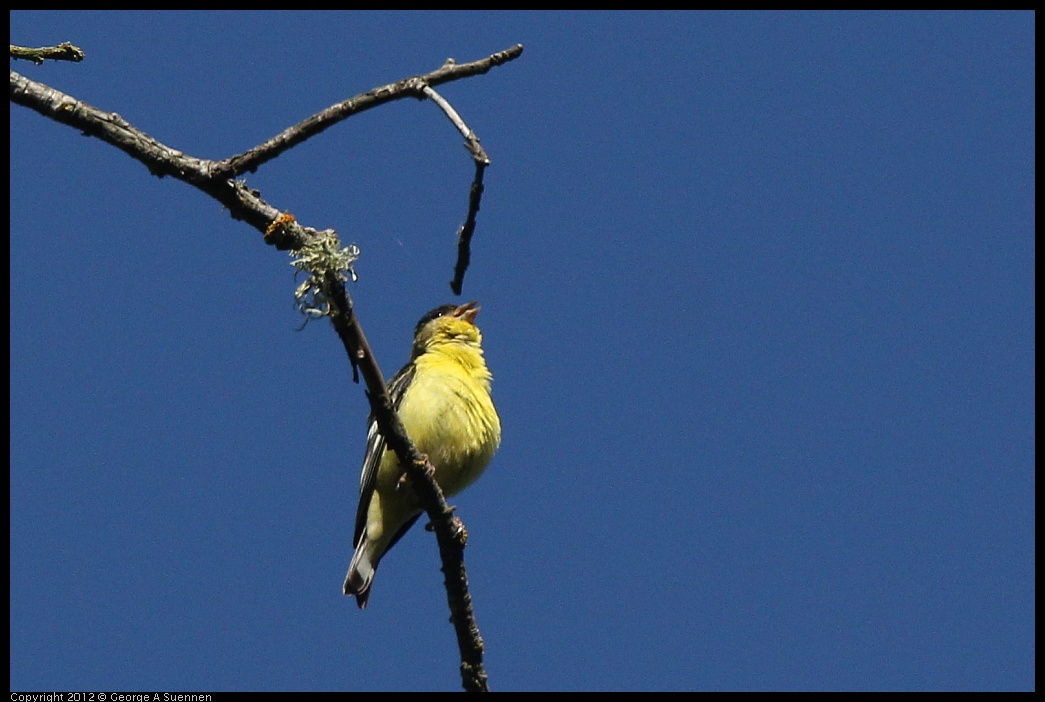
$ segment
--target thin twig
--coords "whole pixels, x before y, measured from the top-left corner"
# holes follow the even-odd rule
[[[491,162],[475,132],[469,128],[454,108],[438,93],[430,86],[424,86],[423,93],[441,108],[465,139],[465,145],[471,154],[476,168],[469,196],[469,205],[465,222],[458,230],[458,257],[455,266],[454,277],[449,283],[455,295],[461,295],[463,284],[463,278],[470,262],[470,243],[475,230],[477,215],[480,208],[482,194],[484,189],[483,180],[485,169]]]
[[[484,190],[483,181],[485,166],[477,162],[475,177],[470,189],[468,214],[465,222],[458,231],[458,256],[454,272],[454,277],[450,282],[451,288],[455,294],[461,294],[464,275],[470,263],[470,246],[476,225],[476,218],[479,210],[482,194]]]
[[[64,42],[56,46],[32,48],[17,46],[10,43],[10,57],[16,59],[29,60],[36,64],[41,64],[46,60],[81,62],[85,57],[84,51],[68,42]]]

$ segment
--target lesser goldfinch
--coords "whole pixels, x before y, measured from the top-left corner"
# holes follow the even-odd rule
[[[483,356],[481,333],[473,322],[480,309],[475,301],[463,305],[447,304],[430,311],[416,325],[411,358],[389,383],[390,399],[416,448],[428,456],[443,494],[451,497],[475,481],[487,466],[500,445],[501,423],[491,398],[491,375]],[[354,540],[355,550],[344,585],[344,594],[355,595],[359,608],[366,608],[373,579],[381,558],[407,531],[423,512],[416,494],[402,478],[404,473],[395,454],[385,446],[385,439],[371,413],[362,471]]]

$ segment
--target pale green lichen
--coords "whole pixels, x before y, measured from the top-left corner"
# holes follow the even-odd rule
[[[295,304],[300,313],[305,316],[306,320],[330,315],[329,293],[324,284],[330,274],[343,283],[357,278],[352,266],[359,256],[359,248],[352,244],[341,249],[341,243],[335,231],[328,229],[318,233],[309,240],[303,248],[289,252],[294,259],[291,263],[297,271],[306,273],[309,277],[295,289]]]

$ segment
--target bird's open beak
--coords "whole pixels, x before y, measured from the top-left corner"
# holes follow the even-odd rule
[[[474,300],[459,306],[453,311],[453,316],[461,318],[470,323],[473,323],[480,309],[478,302]]]

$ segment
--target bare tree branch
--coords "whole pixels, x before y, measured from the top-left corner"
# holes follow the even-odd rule
[[[486,73],[492,68],[517,58],[523,52],[523,46],[519,44],[475,62],[460,64],[449,61],[438,69],[427,74],[408,78],[376,88],[333,105],[289,128],[272,138],[240,155],[234,156],[222,162],[220,166],[228,177],[234,177],[247,172],[254,172],[259,166],[295,145],[354,115],[389,102],[406,98],[425,99],[424,88]]]
[[[352,115],[384,103],[407,97],[425,98],[425,85],[436,85],[484,73],[521,55],[523,46],[516,45],[482,60],[464,64],[447,63],[431,73],[379,87],[327,108],[244,153],[220,161],[196,158],[165,145],[136,128],[114,112],[107,113],[11,70],[10,99],[56,121],[72,126],[115,146],[142,163],[155,175],[173,177],[193,185],[221,202],[234,218],[243,220],[264,233],[280,212],[266,204],[259,195],[233,180],[247,172],[254,172],[263,163]],[[265,240],[280,250],[298,249],[304,241],[300,227],[282,227]],[[474,200],[476,187],[473,182],[472,191]]]
[[[10,58],[28,60],[38,65],[47,60],[79,62],[83,60],[85,55],[81,49],[68,42],[64,42],[56,46],[33,48],[10,45]]]
[[[471,154],[475,163],[476,171],[470,191],[468,212],[465,223],[458,229],[458,255],[454,277],[449,283],[455,295],[461,295],[464,275],[470,262],[470,244],[475,228],[483,190],[483,178],[486,167],[490,165],[491,161],[483,148],[477,135],[470,129],[452,106],[430,86],[425,86],[423,90],[425,95],[440,107],[466,140],[465,146]]]
[[[246,152],[221,161],[196,158],[167,146],[141,131],[114,112],[104,112],[55,89],[11,71],[10,100],[109,143],[144,164],[153,175],[174,177],[196,187],[225,206],[232,217],[246,222],[264,234],[264,240],[278,249],[299,252],[320,240],[327,249],[340,250],[335,231],[302,227],[293,216],[266,203],[257,192],[236,178],[354,114],[406,97],[430,98],[444,110],[464,136],[476,163],[476,178],[472,185],[468,219],[460,234],[465,252],[462,259],[460,242],[455,292],[460,292],[460,280],[467,265],[467,253],[482,190],[482,173],[489,161],[478,140],[453,109],[431,86],[481,74],[522,54],[523,45],[517,45],[476,62],[461,64],[449,61],[435,71],[382,86],[325,109]],[[347,259],[334,257],[336,269],[310,269],[328,314],[355,371],[361,371],[367,387],[366,393],[380,430],[406,470],[432,524],[439,545],[451,613],[460,651],[462,682],[466,690],[487,690],[487,676],[482,663],[483,645],[472,609],[463,559],[467,531],[452,511],[434,478],[434,470],[427,457],[417,451],[392,406],[384,379],[364,334],[344,284]],[[69,56],[49,55],[43,57],[74,61],[71,44],[53,48],[62,50]],[[29,54],[20,57],[39,61]]]

